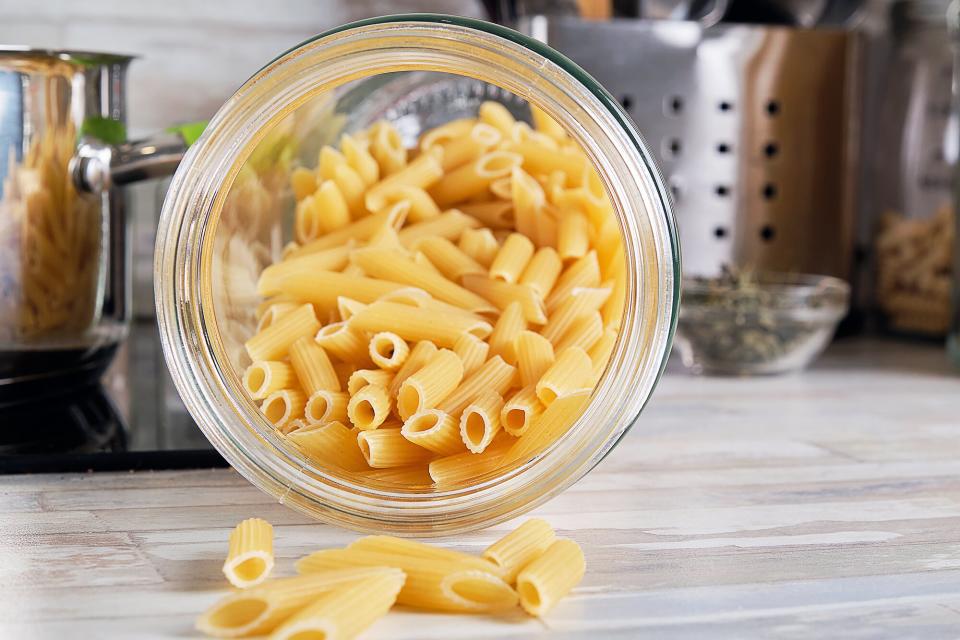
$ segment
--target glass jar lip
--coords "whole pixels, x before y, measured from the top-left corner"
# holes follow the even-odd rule
[[[211,236],[210,220],[220,214],[215,201],[235,175],[230,168],[239,165],[237,148],[252,148],[256,122],[271,122],[278,101],[289,107],[295,99],[293,90],[265,98],[263,85],[273,72],[280,81],[290,81],[300,48],[311,44],[327,46],[321,60],[345,41],[338,37],[325,44],[317,40],[355,29],[359,39],[377,35],[376,26],[398,27],[385,32],[386,38],[420,32],[417,23],[449,24],[479,52],[503,28],[476,20],[417,14],[412,21],[400,16],[359,21],[320,35],[291,50],[253,76],[221,110],[178,170],[164,207],[157,244],[157,305],[165,353],[177,386],[205,434],[234,466],[256,485],[302,511],[355,528],[433,535],[487,526],[535,506],[580,478],[604,457],[639,415],[667,362],[677,320],[680,268],[676,229],[665,185],[646,145],[612,97],[578,67],[566,61],[559,75],[527,90],[527,95],[565,105],[576,104],[574,96],[589,103],[591,93],[600,105],[580,108],[596,131],[601,123],[614,130],[602,131],[595,150],[605,146],[608,155],[599,155],[616,175],[621,193],[635,193],[640,199],[618,209],[620,223],[633,229],[632,255],[639,261],[653,260],[655,267],[643,290],[627,280],[642,308],[652,300],[660,302],[646,309],[655,321],[641,332],[636,319],[637,345],[619,339],[614,357],[621,372],[629,354],[644,360],[631,361],[639,384],[620,414],[629,411],[629,420],[607,421],[611,428],[600,437],[583,417],[572,428],[583,434],[581,438],[562,438],[533,460],[489,482],[484,479],[458,493],[396,494],[368,490],[379,503],[395,499],[388,514],[371,515],[357,509],[372,508],[348,493],[357,488],[335,476],[301,468],[298,477],[268,454],[279,451],[261,435],[242,432],[259,430],[263,417],[253,418],[231,392],[222,361],[217,358],[216,338],[206,334],[212,320],[206,319],[202,259],[204,236]],[[545,72],[546,56],[535,57],[543,45],[511,31],[510,47],[495,41],[500,56],[511,59],[518,68],[513,74],[529,73],[530,60],[536,59],[539,72]],[[430,31],[432,51],[445,47],[452,60],[466,61],[463,41]],[[615,386],[607,372],[586,411],[606,400],[614,407],[626,384]],[[513,507],[499,506],[489,493],[492,486],[502,491],[517,488]],[[446,522],[435,506],[426,503],[436,497],[448,500],[460,511]],[[548,491],[518,479],[539,465],[535,482],[553,482]],[[469,502],[478,495],[485,500],[481,519],[468,522],[464,514],[480,508]],[[254,103],[262,113],[239,124],[228,117],[241,118]],[[574,460],[561,469],[561,444]],[[231,132],[248,136],[229,144],[223,141]],[[648,230],[651,247],[638,242],[643,228]],[[320,479],[325,480],[320,497],[310,491]],[[575,93],[558,98],[561,86],[573,87]],[[422,525],[415,520],[433,506]],[[509,74],[506,68],[483,77]],[[660,297],[644,295],[651,286]],[[566,59],[548,49],[551,59]],[[542,464],[550,455],[552,467]],[[388,70],[386,64],[371,75]]]

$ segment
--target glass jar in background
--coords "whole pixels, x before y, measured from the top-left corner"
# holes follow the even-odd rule
[[[873,212],[881,217],[875,241],[876,270],[875,301],[887,328],[894,333],[943,338],[950,327],[954,221],[953,184],[958,152],[958,125],[952,99],[953,59],[947,25],[948,0],[901,0],[893,5],[892,57],[886,71],[880,110],[880,130],[886,133],[879,138],[868,162],[872,162]]]

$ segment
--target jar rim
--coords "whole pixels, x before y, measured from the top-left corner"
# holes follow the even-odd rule
[[[176,386],[201,429],[228,461],[257,486],[303,512],[353,528],[433,535],[487,526],[532,508],[576,481],[600,461],[636,420],[666,365],[678,315],[680,271],[676,229],[665,185],[642,138],[614,99],[580,68],[547,46],[506,28],[476,20],[429,14],[414,14],[367,19],[330,30],[287,51],[254,75],[220,111],[179,167],[163,207],[155,259],[156,299],[163,348]],[[628,263],[648,273],[630,274],[627,294],[637,307],[625,314],[647,314],[632,324],[632,341],[622,331],[613,357],[586,410],[571,428],[577,438],[565,436],[531,461],[498,476],[462,489],[417,494],[380,491],[305,467],[290,452],[268,441],[263,416],[249,410],[253,402],[230,393],[229,380],[237,377],[217,356],[216,318],[209,309],[209,257],[203,249],[211,244],[223,199],[240,165],[263,135],[261,124],[292,110],[300,98],[293,75],[304,70],[304,59],[313,56],[313,74],[345,72],[316,70],[325,55],[345,65],[345,50],[357,61],[371,57],[369,38],[420,38],[430,40],[431,65],[447,64],[441,53],[456,61],[484,48],[518,65],[512,70],[489,69],[484,72],[506,83],[510,73],[537,73],[539,85],[508,87],[487,77],[481,77],[539,105],[569,129],[591,157],[610,193],[627,243]],[[607,414],[622,406],[629,420],[606,418],[603,434],[586,419],[592,409],[607,401]],[[637,377],[630,391],[624,381],[613,381],[612,372]],[[653,247],[639,243],[640,228],[645,230]],[[584,124],[572,118],[572,108],[589,118]],[[387,62],[368,76],[391,71]],[[427,70],[454,71],[424,64]],[[604,147],[588,135],[603,137]],[[592,438],[581,437],[590,427]]]

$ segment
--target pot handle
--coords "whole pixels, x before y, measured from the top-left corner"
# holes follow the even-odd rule
[[[196,140],[207,123],[203,122],[174,127],[144,139],[111,145],[95,140],[84,140],[79,145],[70,167],[74,183],[80,192],[98,193],[111,188],[147,179],[167,176],[173,174],[190,145]]]

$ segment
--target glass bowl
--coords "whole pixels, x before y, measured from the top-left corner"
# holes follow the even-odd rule
[[[848,312],[850,288],[843,280],[827,276],[761,273],[754,275],[733,276],[727,275],[716,278],[684,278],[683,296],[677,333],[677,345],[684,364],[696,373],[739,375],[774,374],[804,369],[821,353],[830,341],[839,322]]]
[[[680,266],[676,231],[665,184],[636,128],[614,99],[581,69],[547,46],[507,29],[480,21],[432,15],[404,15],[361,21],[323,34],[288,51],[258,72],[223,106],[180,165],[165,201],[158,233],[155,269],[157,315],[165,354],[174,381],[189,410],[209,440],[242,475],[279,500],[314,517],[362,531],[387,531],[402,535],[439,535],[485,527],[525,512],[565,489],[595,466],[637,420],[667,361],[676,322]],[[459,117],[485,99],[498,99],[521,118],[534,103],[555,119],[584,150],[602,180],[619,223],[627,266],[620,331],[611,359],[583,414],[553,445],[532,459],[452,489],[407,488],[331,472],[288,445],[245,393],[241,382],[243,343],[255,331],[256,277],[265,265],[278,258],[291,235],[293,213],[288,172],[299,161],[315,164],[319,147],[383,118],[392,121],[408,144],[424,129]]]

